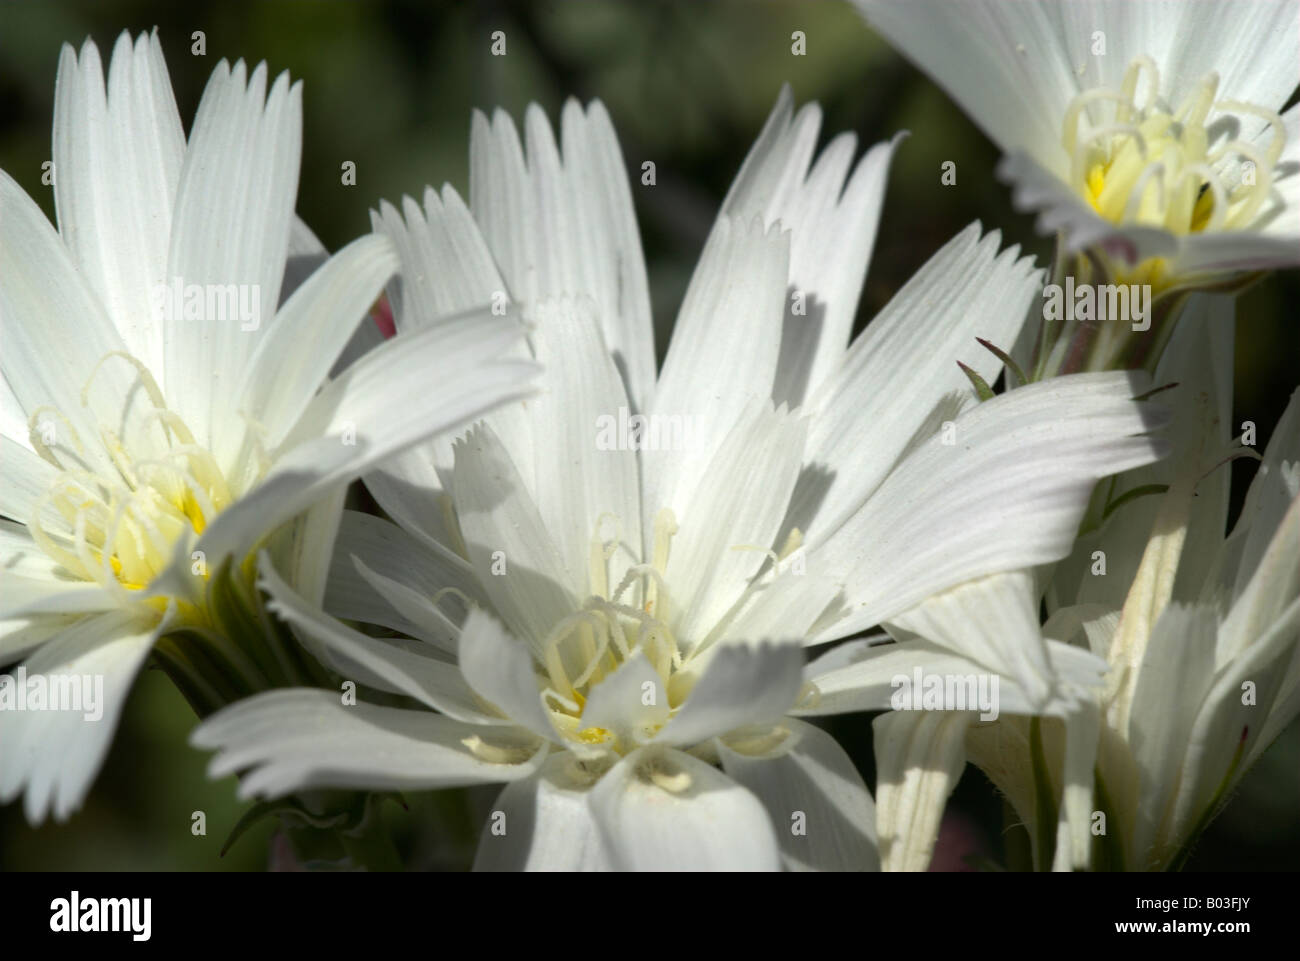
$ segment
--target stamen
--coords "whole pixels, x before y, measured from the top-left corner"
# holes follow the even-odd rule
[[[801,530],[797,527],[793,527],[789,532],[786,540],[779,554],[778,561],[783,561],[801,547],[803,543],[803,536]]]
[[[1229,226],[1237,226],[1244,222],[1248,223],[1268,195],[1272,185],[1272,177],[1271,168],[1265,165],[1265,158],[1252,145],[1239,141],[1229,141],[1213,152],[1207,159],[1207,163],[1214,164],[1232,152],[1245,157],[1255,166],[1256,181],[1254,185],[1240,184],[1228,201],[1230,205],[1240,204],[1231,208],[1222,220]]]
[[[659,569],[652,565],[638,564],[630,567],[616,590],[609,598],[616,603],[638,577],[644,577],[650,579],[654,584],[657,590],[662,590],[666,595],[668,588],[665,580]],[[647,603],[647,608],[652,609],[654,602],[652,598]]]
[[[1219,80],[1217,72],[1212,71],[1200,80],[1175,114],[1174,119],[1189,126],[1202,126],[1214,101],[1214,96],[1217,91]]]
[[[448,586],[440,589],[431,597],[431,605],[436,608],[443,598],[447,596],[453,596],[458,598],[462,601],[466,608],[471,610],[478,606],[466,593],[457,588],[452,586]]]
[[[1138,109],[1142,113],[1147,112],[1155,105],[1159,90],[1159,70],[1154,60],[1150,56],[1143,55],[1134,59],[1127,67],[1121,89],[1123,99],[1120,105],[1120,112],[1118,119],[1122,122],[1127,122],[1129,111],[1136,102],[1134,99],[1142,68],[1146,68],[1151,73],[1151,80],[1147,92],[1146,103]]]
[[[1123,219],[1127,221],[1137,220],[1139,212],[1143,209],[1143,203],[1146,195],[1148,182],[1153,180],[1157,191],[1156,208],[1158,219],[1163,220],[1163,212],[1166,208],[1164,184],[1165,165],[1158,162],[1147,166],[1138,177],[1129,194],[1124,210]]]
[[[198,534],[232,499],[226,476],[210,451],[198,443],[180,416],[169,408],[154,376],[140,360],[118,350],[104,355],[92,369],[82,389],[79,402],[96,416],[98,439],[108,459],[92,468],[84,443],[68,417],[53,407],[38,408],[28,421],[34,449],[60,472],[37,502],[29,529],[42,549],[74,575],[98,583],[127,601],[128,591],[144,589],[170,563],[177,540],[190,530]],[[169,448],[159,453],[156,443],[146,442],[147,451],[137,450],[134,429],[124,439],[114,427],[117,418],[101,418],[101,405],[91,406],[91,394],[102,368],[111,359],[124,360],[135,373],[128,395],[142,388],[152,405],[132,421],[146,427],[156,423]],[[58,455],[46,443],[36,424],[49,411],[63,423],[68,439],[58,445]],[[50,529],[50,507],[66,525],[66,530]],[[129,395],[120,399],[124,407],[132,402]],[[79,461],[74,468],[65,461]]]
[[[533,750],[526,748],[505,746],[489,744],[477,735],[471,735],[461,740],[462,744],[473,754],[481,760],[498,764],[518,764],[526,762],[533,756]]]
[[[1108,100],[1123,105],[1128,105],[1128,101],[1120,94],[1104,89],[1096,89],[1077,95],[1067,108],[1063,128],[1063,142],[1066,150],[1071,156],[1075,153],[1078,131],[1078,121],[1083,109],[1091,103],[1101,100]]]
[[[1100,88],[1077,94],[1065,111],[1061,142],[1070,162],[1070,182],[1101,216],[1113,222],[1158,226],[1177,234],[1248,228],[1269,196],[1286,140],[1285,125],[1276,111],[1235,100],[1215,100],[1221,79],[1210,72],[1193,85],[1175,112],[1159,98],[1160,74],[1151,57],[1139,56],[1129,63],[1118,91]],[[1207,119],[1214,110],[1234,112],[1262,119],[1269,135],[1266,146],[1232,140],[1209,152]],[[1254,181],[1225,187],[1225,159],[1236,155],[1255,167]],[[1098,102],[1115,103],[1111,120],[1080,130],[1080,120]],[[1142,104],[1136,103],[1143,74],[1150,74]]]
[[[1112,124],[1093,131],[1072,151],[1072,179],[1077,183],[1082,179],[1084,171],[1088,168],[1087,158],[1095,145],[1112,137],[1127,135],[1133,138],[1132,142],[1136,149],[1140,159],[1144,164],[1148,156],[1147,143],[1139,128],[1132,125]],[[1104,174],[1110,172],[1103,169]]]
[[[71,421],[58,409],[48,405],[44,405],[36,408],[29,417],[29,440],[36,452],[44,459],[59,470],[66,469],[45,444],[41,435],[37,430],[37,422],[42,413],[51,412],[63,422],[72,438],[74,449],[82,461],[81,467],[88,470],[89,466],[85,461],[87,454],[85,447]]]
[[[587,666],[574,682],[574,687],[582,687],[590,681],[600,665],[600,660],[609,649],[610,633],[601,619],[596,619],[599,629],[596,633],[596,639],[593,649],[588,658]],[[591,624],[583,624],[584,629],[591,631]]]
[[[106,361],[115,358],[123,359],[134,368],[152,403],[155,408],[162,408],[166,406],[162,393],[152,374],[142,362],[129,354],[121,351],[111,351],[103,356],[97,362],[85,384],[81,393],[81,403],[83,407],[88,405],[89,392],[98,373]]]

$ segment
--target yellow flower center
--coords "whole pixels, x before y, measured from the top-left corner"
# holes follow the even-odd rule
[[[182,418],[167,406],[155,379],[140,361],[126,353],[114,352],[101,359],[83,389],[81,403],[94,416],[101,445],[112,467],[104,468],[102,459],[92,457],[69,418],[55,408],[43,407],[32,413],[29,423],[31,443],[39,455],[60,471],[37,503],[28,529],[45,552],[73,574],[118,593],[140,591],[169,565],[178,539],[190,532],[201,534],[211,519],[232,501],[231,487],[210,451],[198,444]],[[151,406],[136,414],[135,399],[127,396],[106,423],[98,404],[93,409],[88,399],[97,373],[111,359],[123,360],[135,369],[134,387],[142,389]],[[196,575],[207,576],[206,567],[196,559]]]
[[[603,541],[600,536],[602,517],[592,538],[589,559],[589,579],[591,594],[581,609],[555,626],[541,646],[545,677],[544,695],[557,729],[579,744],[601,746],[622,753],[636,745],[623,744],[614,731],[582,723],[588,691],[640,651],[658,674],[664,692],[673,691],[672,678],[684,665],[683,653],[668,622],[670,604],[664,577],[672,538],[678,529],[672,510],[663,509],[656,518],[651,562],[631,565],[619,583],[611,588],[609,581],[610,562],[619,548],[619,536]]]
[[[1215,100],[1220,78],[1212,72],[1201,79],[1175,111],[1159,99],[1160,73],[1151,58],[1142,56],[1127,66],[1121,90],[1098,88],[1077,95],[1066,110],[1062,142],[1070,161],[1070,183],[1100,216],[1113,223],[1151,226],[1181,235],[1249,228],[1269,194],[1286,138],[1281,116],[1270,110],[1240,101]],[[1265,147],[1234,138],[1217,142],[1209,116],[1216,111],[1250,115],[1264,120],[1271,135]],[[1108,120],[1099,121],[1101,103],[1114,104]],[[1158,278],[1163,266],[1148,265],[1147,270]],[[1140,104],[1137,96],[1144,72],[1147,76]]]

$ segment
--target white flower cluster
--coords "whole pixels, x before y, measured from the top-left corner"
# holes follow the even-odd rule
[[[854,0],[872,26],[947,89],[1006,154],[1000,170],[1059,245],[1046,272],[975,222],[939,248],[855,338],[852,334],[898,138],[865,151],[846,133],[817,153],[821,111],[782,92],[713,222],[662,359],[656,358],[647,275],[624,156],[602,103],[564,105],[557,136],[544,113],[473,115],[468,203],[449,185],[374,211],[371,232],[330,256],[294,214],[302,136],[301,85],[240,62],[215,69],[185,137],[157,34],[119,38],[106,79],[95,44],[64,48],[56,83],[53,150],[57,230],[9,175],[0,170],[0,670],[0,803],[21,798],[29,822],[68,818],[90,791],[137,673],[153,657],[203,719],[191,742],[214,752],[211,775],[239,774],[241,797],[280,800],[305,823],[328,823],[329,803],[396,792],[503,783],[479,841],[476,868],[515,870],[925,870],[947,799],[968,760],[984,770],[1030,832],[1033,868],[1136,870],[1177,866],[1250,766],[1300,710],[1300,394],[1295,394],[1261,455],[1231,425],[1235,294],[1261,273],[1300,260],[1300,109],[1277,113],[1300,81],[1296,1],[1136,3]],[[843,748],[809,717],[872,711],[876,716],[874,791]],[[1230,534],[1228,462],[1246,455],[1260,462]],[[385,514],[344,509],[351,481],[361,481]],[[394,326],[385,338],[366,314],[383,295]]]

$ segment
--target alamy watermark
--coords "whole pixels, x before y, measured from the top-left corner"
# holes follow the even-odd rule
[[[897,674],[891,680],[892,693],[890,700],[891,708],[897,711],[967,711],[980,710],[980,721],[995,721],[999,715],[999,677],[995,674],[970,674],[962,675],[927,673],[917,666],[911,675]]]
[[[103,717],[104,703],[104,676],[100,674],[27,674],[25,666],[19,666],[14,675],[0,674],[0,711],[35,711],[80,712],[86,721],[98,721]]]
[[[256,331],[261,325],[261,301],[260,284],[186,284],[178,275],[168,284],[154,285],[150,292],[150,306],[154,319],[159,322],[180,320],[217,321],[238,320],[242,331]]]
[[[644,451],[687,451],[697,449],[703,433],[697,417],[686,414],[631,414],[628,408],[620,406],[616,414],[602,414],[596,417],[595,445],[597,450],[606,451],[621,450]]]
[[[130,933],[134,941],[141,942],[151,940],[151,898],[82,898],[77,890],[73,890],[69,898],[56,898],[51,903],[50,931],[57,933]]]
[[[1043,320],[1120,320],[1130,322],[1133,331],[1140,332],[1150,329],[1152,292],[1149,284],[1084,284],[1076,285],[1073,277],[1067,277],[1065,285],[1049,284],[1044,287]]]

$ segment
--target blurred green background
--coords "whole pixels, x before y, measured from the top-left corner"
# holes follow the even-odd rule
[[[584,0],[533,3],[329,2],[41,2],[0,3],[0,164],[53,216],[52,192],[40,183],[41,163],[49,158],[54,82],[60,45],[94,38],[106,60],[118,33],[158,27],[183,121],[188,126],[209,73],[221,58],[261,61],[304,81],[304,143],[298,212],[332,250],[368,229],[371,206],[448,181],[466,197],[469,110],[503,108],[519,120],[527,103],[537,100],[554,119],[565,97],[602,98],[612,115],[629,169],[654,160],[658,184],[632,186],[649,269],[661,359],[678,305],[719,203],[785,81],[800,101],[819,100],[825,112],[823,140],[844,129],[857,131],[860,149],[904,129],[913,131],[895,161],[858,323],[862,326],[942,243],[975,218],[1048,262],[1051,243],[1032,234],[1032,221],[1011,211],[1007,192],[992,176],[998,153],[938,89],[876,38],[847,4],[836,2],[627,2]],[[241,812],[231,779],[211,783],[203,776],[207,758],[185,746],[193,715],[160,671],[148,670],[133,691],[117,739],[86,807],[65,825],[29,829],[16,803],[0,809],[0,870],[95,869],[251,870],[268,865],[269,822],[247,835],[222,859],[217,852]],[[1235,801],[1205,836],[1188,869],[1294,869],[1300,852],[1300,729],[1294,724],[1246,778]],[[1300,375],[1300,284],[1294,272],[1261,282],[1239,301],[1236,419],[1256,421],[1262,449]],[[410,812],[390,806],[385,815],[414,869],[467,868],[493,789],[409,797]],[[1001,804],[980,772],[969,767],[954,798],[946,828],[963,847],[998,855],[1001,844]],[[870,715],[853,715],[829,724],[872,784]],[[940,164],[957,163],[957,185],[940,186]],[[490,55],[491,33],[506,32],[507,56]],[[356,162],[357,186],[340,185],[340,165]],[[207,814],[207,836],[191,835],[194,811]],[[206,34],[206,57],[191,55],[191,34]],[[792,55],[791,33],[806,34],[806,56]],[[1239,460],[1234,467],[1243,490],[1253,468]]]

